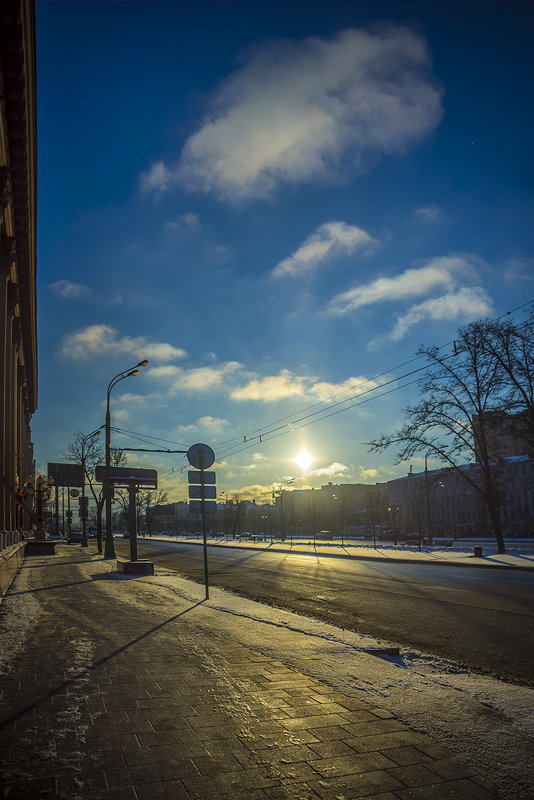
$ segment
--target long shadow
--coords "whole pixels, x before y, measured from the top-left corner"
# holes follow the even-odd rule
[[[27,713],[31,711],[56,696],[70,687],[82,678],[88,675],[120,654],[167,625],[181,617],[200,605],[206,601],[201,600],[190,607],[170,618],[141,634],[135,639],[103,657],[90,666],[82,670],[75,675],[47,693],[37,700],[21,709],[21,710],[0,722],[0,730]]]
[[[6,598],[19,596],[27,594],[37,594],[51,590],[61,588],[65,588],[101,580],[113,580],[128,581],[137,579],[142,576],[133,574],[131,575],[120,575],[113,573],[97,573],[93,575],[88,579],[59,584],[55,584],[39,588],[23,590],[21,591],[10,591],[6,596]]]

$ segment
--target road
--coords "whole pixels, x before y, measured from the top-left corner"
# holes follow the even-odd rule
[[[308,555],[209,547],[209,585],[226,588],[253,599],[329,622],[335,625],[456,662],[473,670],[511,681],[534,685],[534,572],[363,561]],[[157,565],[203,582],[203,552],[201,547],[185,543],[139,540],[139,557],[153,560]],[[116,540],[117,554],[129,559],[129,543]]]

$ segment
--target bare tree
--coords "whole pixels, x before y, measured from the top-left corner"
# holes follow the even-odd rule
[[[505,549],[499,513],[498,469],[491,455],[491,413],[502,406],[502,394],[505,384],[501,366],[488,350],[478,327],[476,322],[462,328],[455,343],[455,353],[443,355],[438,347],[421,347],[417,353],[427,359],[427,368],[420,382],[421,401],[416,405],[405,408],[406,421],[398,431],[392,434],[383,434],[377,439],[367,443],[371,451],[380,451],[391,446],[398,447],[397,464],[419,454],[432,456],[456,469],[481,497],[486,505],[499,553],[504,553]],[[467,461],[478,461],[479,470],[467,470],[459,468]],[[479,421],[475,428],[472,423],[474,416]]]
[[[97,466],[105,463],[104,447],[97,437],[89,439],[82,433],[78,431],[74,435],[64,456],[67,460],[79,464],[84,463],[86,480],[96,505],[97,539],[97,545],[98,553],[102,553],[102,516],[105,501],[102,484],[97,484],[95,477],[95,471]],[[119,466],[125,463],[126,457],[123,451],[115,449],[111,451],[111,466]]]
[[[154,519],[156,512],[157,506],[166,504],[168,501],[168,492],[162,489],[155,490],[145,490],[138,493],[138,507],[140,511],[145,517],[145,521],[148,533],[152,535],[153,531]]]
[[[534,451],[534,308],[532,306],[526,321],[518,325],[510,318],[494,321],[484,320],[473,325],[473,329],[483,343],[487,353],[495,360],[501,372],[503,388],[502,399],[502,411],[511,415],[508,421],[508,428],[510,433],[525,442],[529,450]]]

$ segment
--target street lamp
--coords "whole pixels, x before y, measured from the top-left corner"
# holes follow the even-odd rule
[[[111,391],[116,384],[127,377],[139,375],[138,367],[145,366],[149,364],[148,360],[142,360],[133,367],[117,374],[110,382],[107,389],[107,398],[105,428],[106,437],[105,450],[106,473],[108,473],[111,465],[110,422],[110,395]],[[112,532],[112,498],[109,480],[107,476],[104,485],[106,516],[106,532],[104,554],[104,558],[116,558]]]
[[[279,483],[279,487],[277,492],[273,491],[273,499],[277,493],[280,497],[280,515],[281,525],[282,541],[285,541],[285,529],[283,511],[283,487],[293,483],[297,478],[293,477]],[[290,528],[291,545],[292,547],[292,528]]]
[[[442,450],[448,449],[448,445],[444,445],[441,450],[433,451],[435,450],[430,451],[425,454],[425,484],[426,506],[426,512],[427,544],[428,546],[432,545],[431,517],[430,508],[429,486],[427,462],[428,456],[435,452],[442,454]]]
[[[51,492],[51,488],[54,482],[53,478],[49,477],[45,480],[40,474],[36,481],[35,487],[32,491],[36,499],[37,527],[35,537],[37,539],[43,540],[46,538],[43,526],[43,501],[49,499]]]
[[[81,505],[82,521],[82,532],[81,547],[88,547],[86,525],[85,493],[85,484],[86,466],[85,459],[86,457],[85,446],[88,441],[95,438],[101,434],[101,429],[94,431],[81,439],[81,455],[82,477],[82,501]],[[98,552],[102,553],[101,544],[101,540],[98,543]]]

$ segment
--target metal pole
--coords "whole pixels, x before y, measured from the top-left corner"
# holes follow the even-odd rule
[[[82,488],[81,512],[82,518],[82,532],[81,547],[88,547],[87,532],[86,527],[85,504],[85,451],[84,447],[85,443],[85,440],[82,440],[81,448],[82,450]]]
[[[112,506],[111,487],[108,479],[106,478],[104,485],[106,526],[104,552],[104,558],[111,559],[116,557],[113,539],[112,528]],[[107,396],[107,405],[105,423],[105,464],[108,472],[111,465],[110,428],[110,392],[113,381],[111,381],[108,387]]]
[[[203,453],[202,449],[199,453],[200,471],[201,503],[203,538],[204,564],[205,597],[207,601],[209,597],[208,568],[207,545],[206,525],[205,502],[205,488],[203,462]]]
[[[426,505],[426,516],[427,538],[427,546],[432,544],[431,528],[430,517],[430,507],[429,488],[428,471],[427,466],[428,452],[425,456],[425,483]]]
[[[55,489],[55,512],[56,520],[55,527],[56,535],[59,536],[59,532],[60,528],[59,523],[59,488],[56,484]]]
[[[137,486],[128,487],[129,501],[128,524],[130,536],[130,561],[134,562],[138,560],[137,540],[137,525],[136,502]]]

